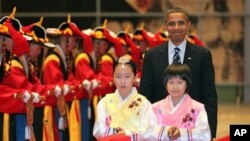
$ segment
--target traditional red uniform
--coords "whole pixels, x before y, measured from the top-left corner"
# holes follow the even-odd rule
[[[58,46],[57,48],[48,50],[48,53],[44,61],[43,69],[42,74],[42,80],[43,84],[51,84],[58,85],[61,87],[65,86],[64,85],[64,81],[68,80],[67,79],[67,76],[66,67],[62,58],[55,50],[56,50],[60,49],[59,48]],[[59,133],[59,131],[57,127],[57,123],[53,107],[57,105],[57,98],[55,95],[51,95],[46,98],[46,105],[44,111],[44,119],[47,123],[44,124],[43,139],[43,140],[47,141],[52,140],[60,140]],[[64,113],[60,113],[65,115],[65,100],[62,100],[64,106],[62,107]],[[60,94],[63,95],[63,93]]]
[[[27,54],[29,54],[29,45],[26,39],[21,35],[19,31],[21,27],[19,21],[16,21],[16,24],[12,23],[16,20],[10,19],[13,17],[5,17],[1,19],[1,21],[6,26],[8,31],[7,34],[8,35],[12,38],[13,43],[13,47],[10,46],[6,47],[10,53],[11,54],[9,58],[6,59],[8,59],[8,63],[6,63],[5,69],[4,71],[5,73],[2,79],[1,84],[6,85],[15,89],[23,89],[28,91],[25,96],[30,96],[30,92],[35,89],[28,79],[29,75],[29,71],[28,59]],[[15,106],[24,107],[25,109],[25,115],[23,112],[23,110],[18,112],[19,113],[23,113],[23,114],[17,114],[15,115],[16,119],[16,136],[15,136],[17,140],[25,140],[25,126],[30,126],[32,126],[33,122],[33,104],[29,97],[28,99],[25,100],[26,104],[24,103],[21,105],[17,105]],[[27,115],[27,125],[26,125],[26,113]],[[4,138],[4,140],[9,140],[9,138]],[[13,28],[13,25],[17,25],[15,26]],[[33,137],[28,137],[31,138]]]
[[[43,83],[48,84],[56,84],[62,87],[65,87],[65,84],[74,87],[74,91],[71,92],[65,96],[65,100],[58,104],[58,97],[56,102],[60,115],[64,114],[66,113],[60,113],[60,109],[62,108],[63,103],[67,102],[66,111],[69,127],[66,131],[64,128],[62,140],[77,140],[75,141],[81,140],[81,137],[83,137],[83,140],[86,140],[84,136],[81,134],[81,114],[80,110],[84,108],[85,111],[87,111],[87,106],[80,109],[80,100],[88,98],[88,92],[82,87],[83,83],[83,77],[79,78],[80,74],[85,72],[77,72],[82,67],[78,64],[81,58],[74,58],[70,49],[73,46],[69,43],[73,43],[76,36],[84,38],[84,43],[89,42],[92,40],[87,41],[87,37],[77,28],[75,24],[71,22],[68,17],[68,21],[63,23],[59,26],[58,30],[60,34],[59,37],[54,37],[60,39],[64,38],[65,44],[61,43],[64,41],[60,40],[59,44],[56,49],[49,49],[47,56],[46,56],[43,68]],[[51,97],[51,101],[47,101],[53,106],[56,98],[56,97]],[[46,114],[45,117],[49,117]],[[51,124],[49,128],[52,128]],[[54,130],[58,130],[55,128],[54,126]],[[88,50],[88,48],[85,49]]]

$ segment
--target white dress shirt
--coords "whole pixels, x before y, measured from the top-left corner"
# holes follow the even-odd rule
[[[169,64],[172,64],[173,60],[173,55],[174,57],[175,52],[174,48],[178,46],[175,45],[169,40],[168,45],[169,51],[168,49],[169,59]],[[179,45],[178,45],[179,50],[180,48],[179,54],[182,65],[184,60],[184,55],[186,47],[187,41],[185,40]]]

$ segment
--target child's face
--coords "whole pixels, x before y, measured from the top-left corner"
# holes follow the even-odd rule
[[[178,77],[173,77],[169,79],[166,84],[167,85],[166,88],[171,97],[176,98],[181,98],[184,94],[187,87],[186,81]]]
[[[126,96],[130,94],[131,92],[131,88],[132,88],[135,77],[135,75],[132,70],[131,66],[126,64],[122,65],[124,64],[118,64],[115,69],[114,72],[114,82],[116,87],[121,95]]]

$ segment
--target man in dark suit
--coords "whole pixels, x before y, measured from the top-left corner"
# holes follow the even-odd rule
[[[173,8],[168,11],[166,15],[165,24],[166,29],[169,35],[169,41],[163,44],[151,49],[146,52],[142,69],[142,76],[140,84],[140,93],[144,95],[153,103],[166,97],[167,93],[165,89],[162,81],[163,75],[163,71],[168,65],[172,64],[175,60],[175,48],[178,48],[179,52],[178,53],[178,63],[182,63],[187,64],[191,68],[192,74],[192,86],[190,92],[190,96],[194,99],[204,104],[208,115],[208,118],[212,136],[214,138],[216,137],[217,119],[217,93],[215,87],[215,78],[214,69],[212,61],[212,56],[210,52],[207,48],[201,47],[190,43],[186,40],[186,36],[189,32],[190,24],[189,18],[187,12],[182,9],[178,8]]]

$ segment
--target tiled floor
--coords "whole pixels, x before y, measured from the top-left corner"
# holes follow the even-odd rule
[[[217,138],[223,137],[224,136],[229,135],[229,126],[232,124],[246,124],[250,125],[250,104],[246,105],[247,104],[242,104],[238,105],[233,103],[219,103],[218,108],[218,121],[217,134]]]

